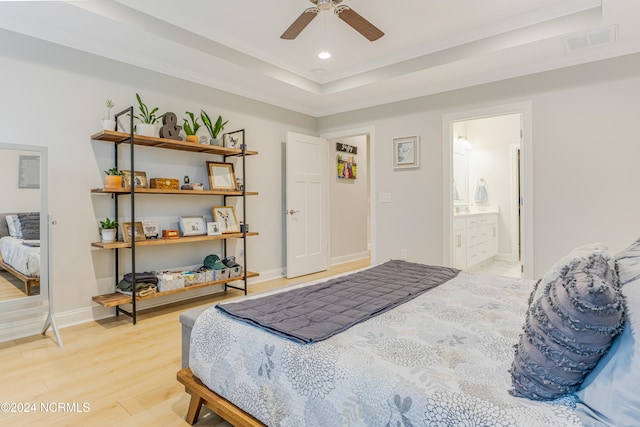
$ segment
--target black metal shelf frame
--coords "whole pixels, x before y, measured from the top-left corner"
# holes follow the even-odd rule
[[[242,152],[238,154],[226,155],[222,156],[224,162],[229,157],[240,157],[242,160],[242,204],[243,209],[242,214],[242,231],[244,262],[242,278],[237,281],[242,280],[245,285],[242,287],[231,285],[227,282],[224,285],[224,291],[230,288],[241,290],[247,295],[247,240],[246,205],[246,170],[245,166],[246,154],[246,145],[243,138]],[[129,138],[121,141],[114,142],[114,167],[118,170],[118,149],[120,144],[130,144],[130,176],[133,177],[135,169],[135,142],[134,125],[133,121],[134,117],[134,106],[130,107],[114,115],[116,126],[115,130],[118,131],[118,118],[124,115],[129,115]],[[116,306],[116,316],[119,316],[121,313],[131,317],[133,325],[137,324],[137,301],[136,278],[136,240],[134,236],[131,240],[131,261],[132,283],[132,293],[131,310],[125,310],[119,305]],[[130,185],[130,193],[112,193],[111,196],[114,201],[114,217],[117,221],[119,211],[118,200],[120,195],[128,195],[130,198],[130,213],[132,227],[135,223],[135,185]],[[115,290],[119,281],[119,249],[115,249]],[[223,240],[223,258],[227,257],[227,239]],[[239,197],[233,196],[223,195],[223,204],[227,205],[227,197]]]

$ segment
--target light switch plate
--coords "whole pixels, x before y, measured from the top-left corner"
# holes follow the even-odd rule
[[[390,203],[391,201],[391,193],[379,193],[378,198],[378,202],[381,203]]]

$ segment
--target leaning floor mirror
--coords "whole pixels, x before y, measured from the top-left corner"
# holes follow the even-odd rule
[[[47,202],[47,148],[40,146],[0,143],[0,341],[6,341],[40,333],[45,334],[49,327],[53,329],[58,345],[62,346],[62,341],[52,315],[50,269],[50,221]]]

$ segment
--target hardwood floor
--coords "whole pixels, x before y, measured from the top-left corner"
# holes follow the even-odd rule
[[[0,344],[0,426],[34,425],[41,426],[187,426],[184,420],[190,398],[175,378],[180,367],[181,337],[180,313],[191,308],[243,295],[240,291],[231,290],[225,293],[139,312],[137,325],[132,326],[129,317],[112,318],[65,328],[60,330],[65,347],[59,348],[51,331],[45,336],[39,335]],[[335,266],[328,271],[290,280],[281,279],[250,285],[249,294],[325,277],[369,266],[367,259]],[[203,408],[198,426],[230,426],[215,414]],[[7,412],[6,404],[1,402],[13,402],[14,406],[9,408],[20,412]]]
[[[24,283],[16,278],[6,271],[0,269],[0,301],[4,301],[11,300],[18,298],[23,298],[27,296],[25,292],[25,287]]]

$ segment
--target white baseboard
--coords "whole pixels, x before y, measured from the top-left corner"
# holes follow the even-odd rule
[[[115,317],[115,309],[102,307],[96,304],[78,309],[54,313],[54,321],[59,329],[84,323]],[[40,334],[46,319],[46,315],[31,317],[33,318],[0,323],[0,342]],[[223,292],[223,285],[218,285],[194,290],[189,292],[179,293],[140,302],[136,305],[138,310],[142,310],[213,294]],[[248,286],[265,281],[283,277],[282,269],[276,269],[260,273],[260,276],[249,279]],[[61,335],[64,342],[64,334]]]
[[[34,335],[40,334],[47,318],[47,314],[39,314],[27,319],[22,319],[9,322],[3,322],[0,326],[0,342],[8,341]]]
[[[350,262],[367,258],[370,256],[368,251],[363,252],[357,253],[336,257],[330,258],[330,265],[333,266]]]

